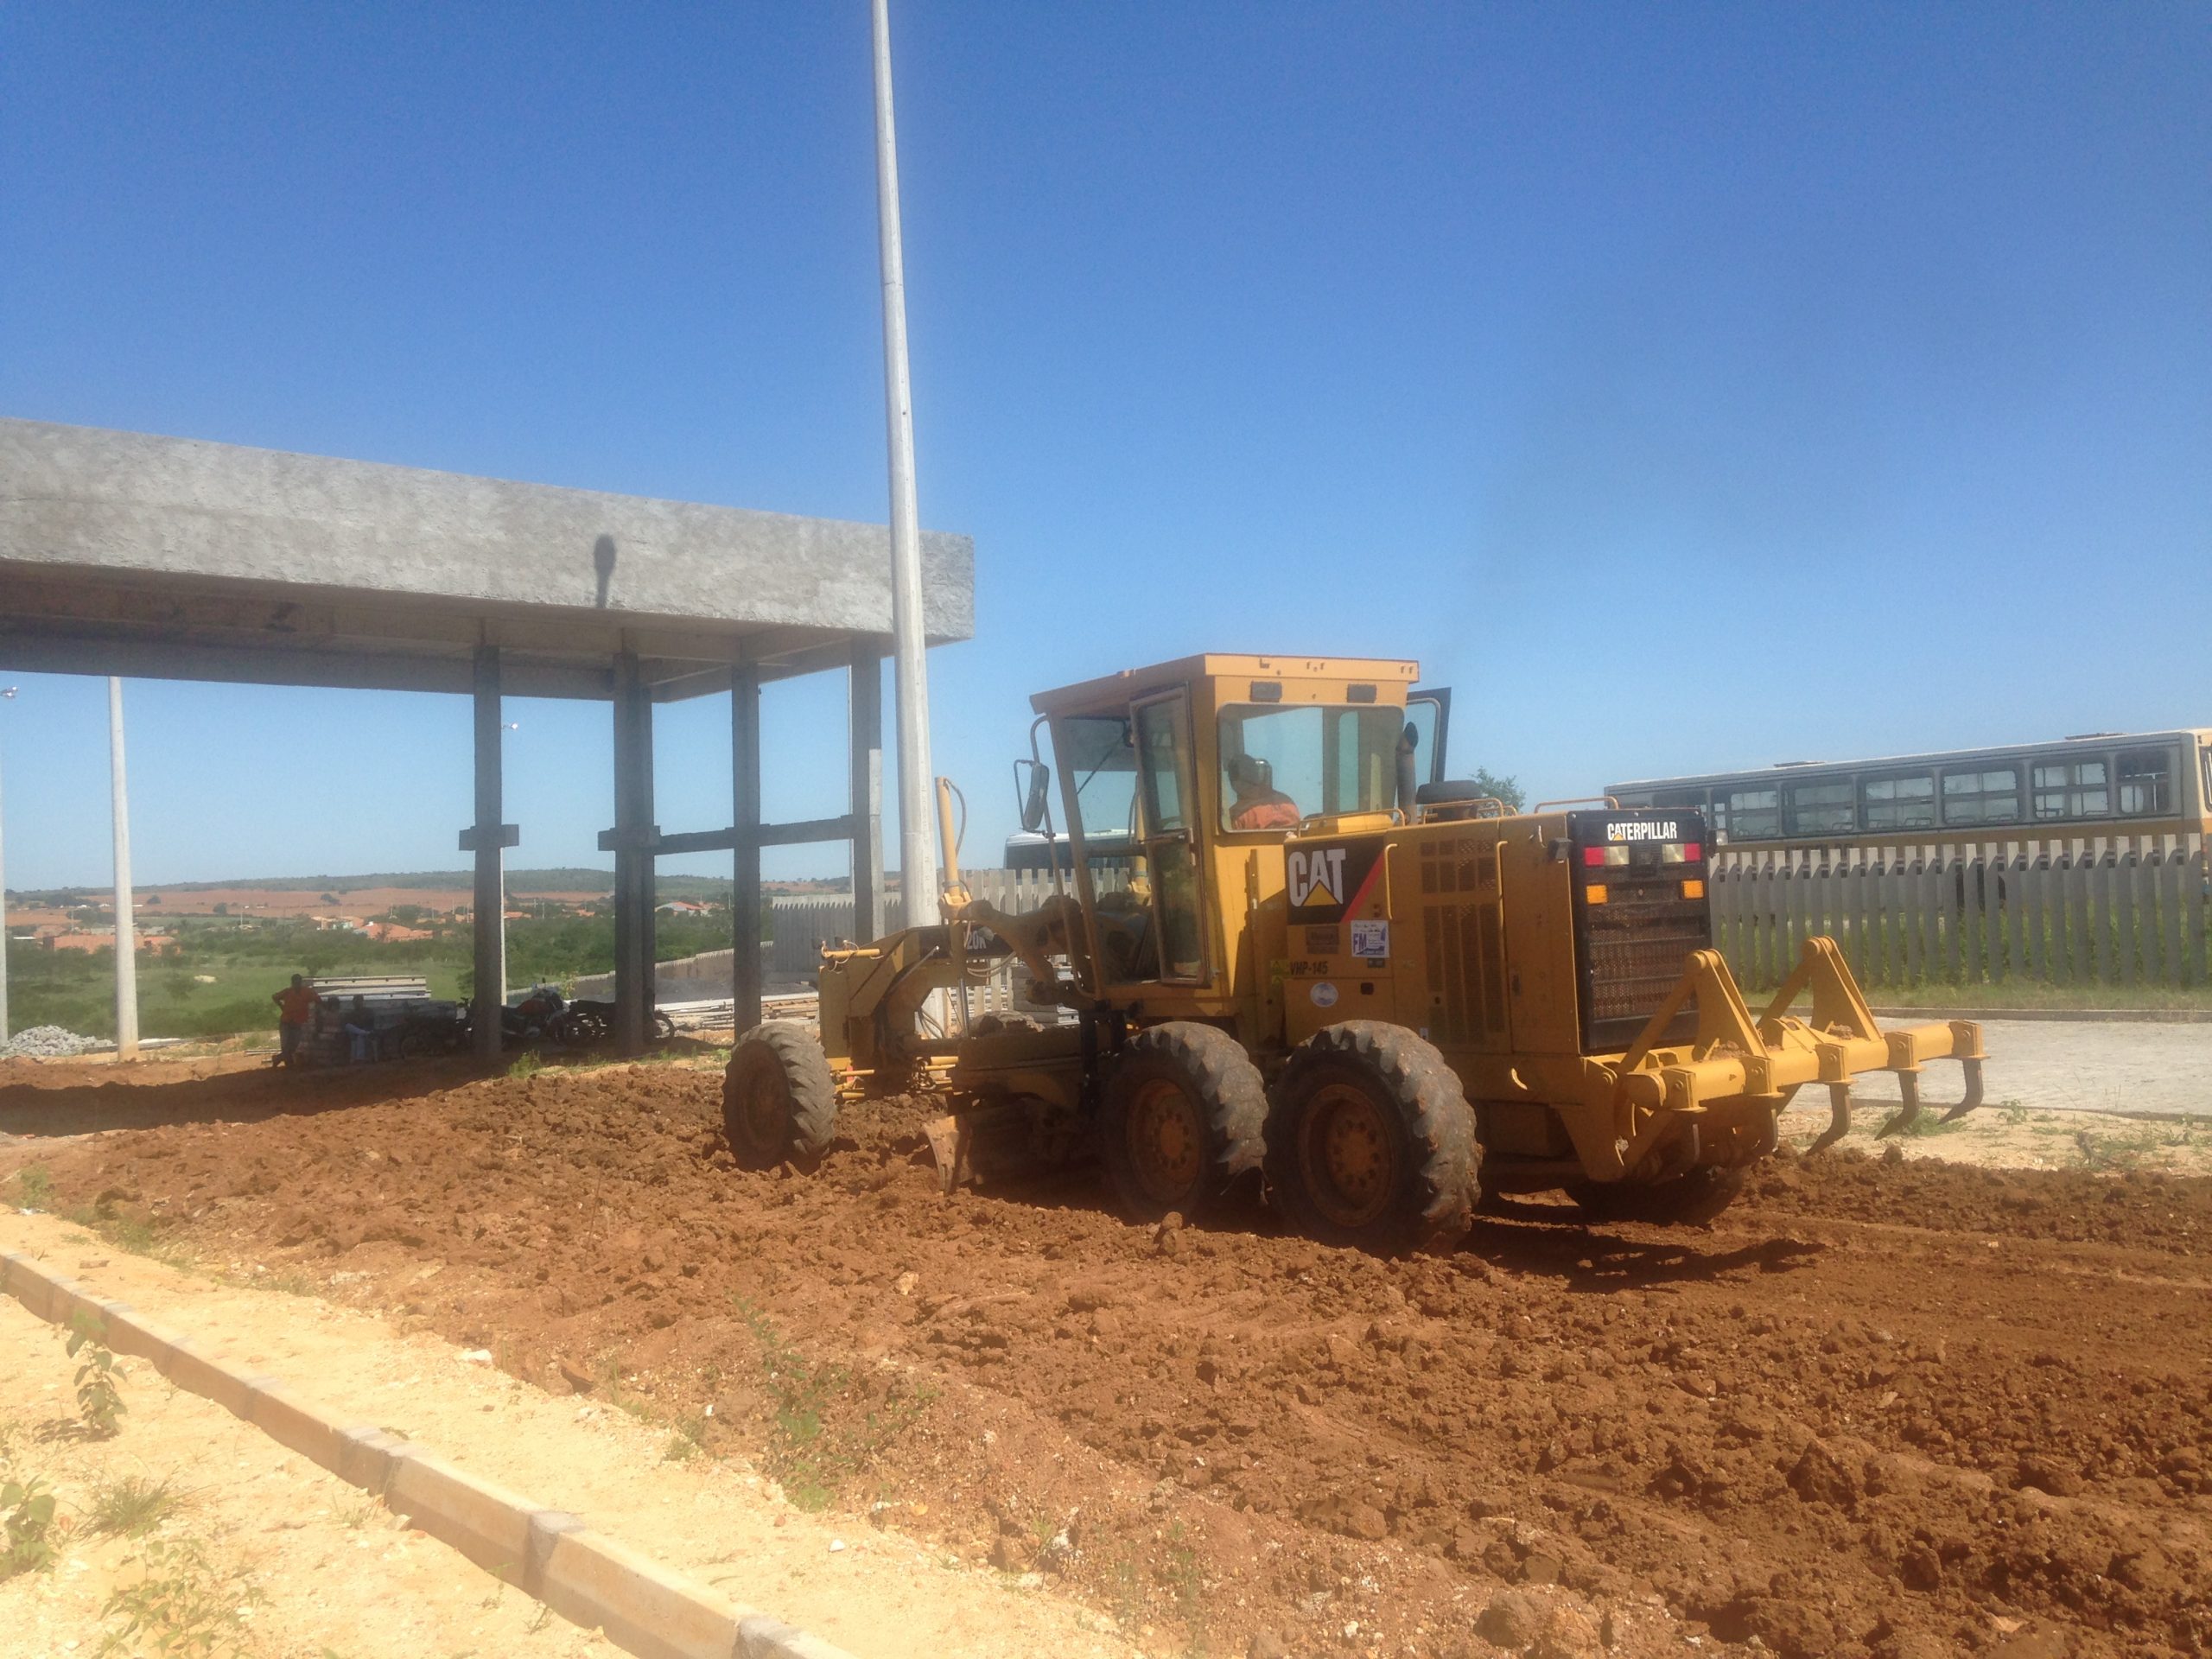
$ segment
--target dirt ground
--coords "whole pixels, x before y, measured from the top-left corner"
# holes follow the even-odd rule
[[[193,1272],[101,1245],[69,1221],[0,1212],[0,1248],[26,1251],[188,1336],[210,1357],[245,1375],[272,1375],[351,1420],[388,1427],[534,1503],[583,1515],[592,1526],[744,1604],[761,1604],[861,1655],[1124,1659],[1131,1651],[1102,1616],[980,1567],[952,1568],[880,1513],[865,1522],[799,1510],[743,1456],[705,1458],[690,1436],[607,1400],[557,1397],[495,1369],[489,1355],[332,1303],[250,1271]],[[546,1616],[504,1575],[484,1572],[213,1404],[174,1389],[148,1366],[127,1360],[120,1433],[102,1440],[81,1433],[63,1332],[0,1300],[0,1479],[39,1478],[55,1492],[63,1530],[56,1570],[0,1580],[0,1656],[93,1651],[123,1624],[107,1598],[147,1578],[147,1544],[199,1554],[195,1580],[208,1592],[205,1634],[238,1634],[251,1659],[456,1659],[518,1653],[555,1659],[616,1654],[602,1638]],[[105,1531],[97,1523],[109,1494],[130,1477],[166,1485],[176,1503],[143,1537]]]
[[[1132,1229],[1097,1206],[1094,1177],[1002,1195],[939,1196],[907,1105],[861,1115],[816,1174],[739,1173],[721,1141],[714,1074],[667,1066],[467,1081],[425,1071],[373,1101],[352,1083],[290,1096],[223,1076],[81,1090],[0,1087],[0,1131],[52,1135],[66,1123],[149,1123],[172,1109],[93,1096],[172,1094],[180,1122],[0,1146],[0,1176],[35,1161],[48,1205],[102,1211],[106,1237],[315,1294],[492,1355],[505,1371],[550,1393],[617,1404],[774,1476],[794,1503],[856,1526],[879,1516],[945,1555],[1082,1599],[1154,1654],[1450,1655],[1777,1651],[1788,1655],[2157,1655],[2212,1653],[2212,1180],[2114,1157],[2044,1171],[1976,1167],[1923,1154],[1966,1132],[1915,1139],[1910,1155],[1780,1156],[1711,1229],[1585,1228],[1548,1203],[1505,1205],[1452,1256],[1385,1263],[1277,1235],[1258,1205],[1219,1232]]]

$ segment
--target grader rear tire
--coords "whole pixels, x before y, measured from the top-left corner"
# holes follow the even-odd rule
[[[791,1021],[766,1022],[746,1033],[736,1044],[724,1077],[723,1110],[726,1137],[737,1162],[749,1170],[772,1170],[787,1162],[810,1166],[828,1147],[834,1134],[836,1103],[835,1088],[823,1049],[804,1027]]]
[[[1433,1046],[1407,1028],[1379,1021],[1348,1021],[1319,1031],[1292,1053],[1280,1080],[1266,1135],[1270,1194],[1302,1233],[1318,1242],[1385,1255],[1449,1249],[1468,1231],[1478,1196],[1479,1157],[1473,1115],[1459,1079]]]
[[[1201,1218],[1244,1176],[1261,1168],[1268,1100],[1262,1076],[1241,1045],[1217,1027],[1179,1020],[1143,1030],[1122,1046],[1106,1080],[1100,1111],[1100,1149],[1119,1209],[1132,1221],[1153,1224],[1176,1211],[1192,1223]]]

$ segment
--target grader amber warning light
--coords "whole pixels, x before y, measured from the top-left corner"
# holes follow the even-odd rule
[[[1068,843],[1052,899],[1018,916],[968,898],[948,832],[941,920],[823,955],[818,1031],[770,1023],[739,1040],[724,1088],[732,1150],[755,1167],[810,1160],[827,1146],[841,1104],[923,1088],[942,1092],[950,1109],[930,1136],[947,1184],[1095,1150],[1122,1210],[1136,1219],[1201,1216],[1240,1180],[1263,1168],[1269,1200],[1317,1240],[1382,1251],[1445,1246],[1464,1233],[1481,1193],[1563,1189],[1590,1215],[1685,1220],[1716,1212],[1777,1141],[1777,1113],[1802,1086],[1825,1085],[1834,1116],[1823,1145],[1848,1128],[1854,1078],[1892,1071],[1904,1102],[1888,1129],[1910,1125],[1929,1061],[1961,1060],[1967,1084],[1953,1117],[1980,1103],[1981,1036],[1970,1021],[1881,1030],[1833,942],[1812,939],[1795,972],[1755,1015],[1710,943],[1705,822],[1696,813],[1563,802],[1519,813],[1443,776],[1449,694],[1417,689],[1413,662],[1206,655],[1039,694],[1022,780],[1024,830]],[[1022,1010],[971,1013],[977,989],[1011,965],[1026,979]],[[1052,767],[1038,751],[1037,728],[1049,728]],[[1054,769],[1064,828],[1049,810]]]

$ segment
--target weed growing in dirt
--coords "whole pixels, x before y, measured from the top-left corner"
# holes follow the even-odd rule
[[[1208,1659],[1208,1634],[1203,1584],[1196,1551],[1188,1541],[1183,1523],[1179,1520],[1171,1524],[1166,1577],[1175,1595],[1178,1611],[1187,1633],[1185,1659]]]
[[[2028,1109],[2015,1101],[2008,1101],[2003,1103],[2002,1110],[2005,1122],[2010,1125],[2018,1127],[2027,1123],[2031,1115]]]
[[[158,1223],[143,1218],[102,1213],[92,1208],[81,1206],[64,1212],[65,1218],[89,1230],[109,1245],[132,1254],[143,1255],[184,1271],[196,1271],[199,1264],[191,1251],[168,1237]]]
[[[89,1438],[111,1439],[120,1432],[120,1420],[127,1409],[122,1399],[116,1357],[104,1344],[105,1328],[103,1322],[80,1310],[73,1319],[65,1352],[71,1357],[82,1357],[74,1378],[79,1415]]]
[[[1973,1127],[1969,1121],[1964,1119],[1948,1122],[1932,1113],[1925,1112],[1898,1132],[1916,1140],[1962,1132]]]
[[[367,1525],[376,1516],[379,1506],[377,1500],[365,1497],[340,1507],[336,1512],[336,1517],[341,1525],[350,1530],[357,1530]]]
[[[42,1211],[50,1208],[52,1198],[51,1173],[42,1166],[35,1164],[23,1167],[17,1174],[18,1202],[21,1208]]]
[[[157,1481],[137,1476],[126,1476],[112,1483],[104,1483],[95,1488],[86,1522],[88,1530],[95,1534],[133,1537],[149,1532],[179,1509],[183,1500],[166,1479]]]
[[[2119,1133],[2097,1133],[2084,1128],[2073,1133],[2079,1166],[2093,1173],[2115,1173],[2139,1167],[2163,1151],[2190,1148],[2193,1120],[2184,1117],[2174,1122],[2149,1124]]]
[[[677,1420],[663,1454],[664,1461],[678,1462],[688,1461],[705,1452],[704,1437],[707,1420],[702,1413]]]
[[[601,1363],[596,1375],[599,1393],[609,1403],[641,1422],[649,1422],[652,1417],[650,1409],[645,1402],[627,1394],[622,1386],[621,1373],[618,1363],[611,1356]]]
[[[526,1633],[535,1635],[544,1630],[550,1622],[554,1611],[549,1605],[541,1604],[537,1611],[525,1627]]]
[[[526,1080],[545,1069],[545,1063],[540,1056],[532,1052],[524,1053],[512,1062],[506,1070],[505,1076],[512,1080]]]
[[[792,1347],[764,1314],[741,1300],[734,1299],[760,1349],[762,1370],[776,1407],[764,1465],[798,1508],[819,1511],[835,1500],[845,1482],[873,1464],[887,1446],[918,1421],[934,1395],[926,1389],[891,1395],[882,1409],[858,1409],[859,1389],[849,1369],[829,1361],[811,1362]]]
[[[259,1276],[247,1281],[254,1287],[302,1297],[315,1297],[320,1294],[320,1287],[308,1274],[296,1271],[287,1271]]]
[[[248,1632],[247,1609],[264,1599],[240,1568],[224,1568],[213,1562],[199,1541],[149,1541],[138,1557],[144,1571],[139,1579],[114,1591],[102,1609],[103,1618],[124,1618],[123,1627],[106,1635],[99,1651],[102,1656],[144,1650],[185,1659],[211,1659],[243,1651]]]
[[[52,1564],[55,1554],[50,1534],[54,1531],[55,1499],[39,1479],[0,1482],[0,1581],[26,1572],[41,1570]]]
[[[478,1603],[480,1609],[487,1611],[496,1609],[502,1602],[506,1586],[505,1570],[504,1567],[491,1569],[494,1582],[493,1590]]]

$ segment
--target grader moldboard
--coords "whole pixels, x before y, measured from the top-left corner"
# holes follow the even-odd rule
[[[1259,1170],[1272,1203],[1313,1239],[1384,1253],[1447,1247],[1465,1231],[1482,1194],[1561,1189],[1591,1217],[1689,1221],[1716,1214],[1777,1139],[1777,1113],[1804,1084],[1827,1085],[1834,1117],[1816,1147],[1847,1132],[1855,1077],[1893,1071],[1904,1104],[1884,1133],[1912,1124],[1926,1062],[1961,1060],[1967,1086],[1950,1118],[1980,1103],[1983,1047],[1970,1021],[1880,1030],[1833,941],[1808,939],[1796,969],[1755,1016],[1710,941],[1707,828],[1695,813],[1564,802],[1520,813],[1442,776],[1449,693],[1416,689],[1414,662],[1205,655],[1036,696],[1029,760],[1015,762],[1025,828],[1057,847],[1037,731],[1049,726],[1066,831],[1053,898],[1019,916],[969,899],[962,887],[940,784],[948,880],[938,922],[823,955],[818,1038],[797,1023],[763,1024],[737,1042],[724,1084],[728,1141],[747,1166],[806,1165],[830,1144],[839,1105],[927,1087],[953,1108],[929,1135],[945,1185],[1095,1149],[1122,1209],[1135,1220],[1198,1219]],[[971,1013],[975,996],[1010,957],[1026,974],[1027,1012]]]

